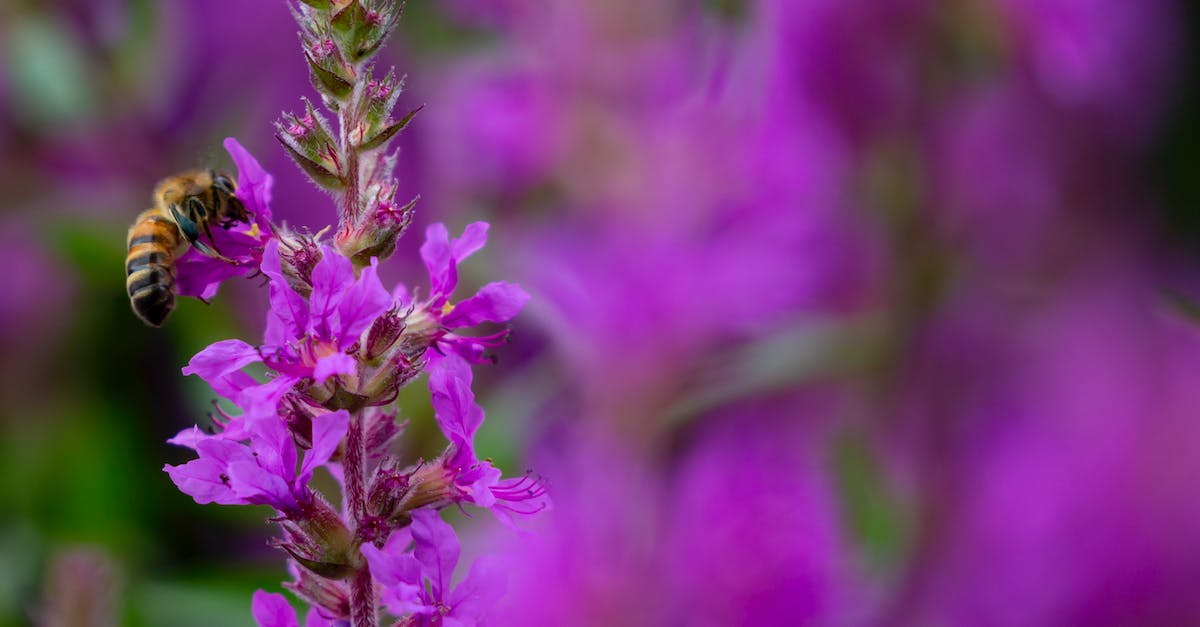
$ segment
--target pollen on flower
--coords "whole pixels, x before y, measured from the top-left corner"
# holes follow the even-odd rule
[[[455,309],[455,305],[448,301],[441,307],[441,316],[446,316]]]
[[[262,233],[260,228],[257,223],[252,223],[249,229],[242,231],[247,235],[256,239],[261,237]]]

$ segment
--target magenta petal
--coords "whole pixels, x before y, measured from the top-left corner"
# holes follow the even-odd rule
[[[273,177],[265,171],[256,159],[234,138],[229,137],[224,140],[224,146],[234,162],[238,170],[238,181],[236,195],[245,204],[246,208],[256,216],[256,221],[269,222],[271,215],[270,205],[273,182]]]
[[[452,334],[448,334],[438,341],[438,346],[445,354],[452,354],[471,363],[478,364],[486,364],[490,362],[486,352],[493,345],[482,342],[477,338],[459,336]],[[433,355],[428,358],[432,361],[441,357],[437,355]]]
[[[424,508],[413,511],[411,530],[414,542],[414,555],[422,567],[422,571],[426,578],[430,580],[432,594],[435,599],[444,599],[450,589],[450,579],[459,557],[460,545],[452,527],[441,519],[440,515],[434,509]]]
[[[271,240],[266,246],[260,270],[270,279],[270,307],[268,314],[265,342],[267,346],[282,346],[294,338],[302,337],[305,333],[309,322],[309,308],[307,302],[293,290],[282,273],[278,248],[279,244],[278,240]]]
[[[311,608],[306,615],[305,623],[305,627],[334,627],[336,623],[334,620],[323,617],[317,608]]]
[[[486,243],[489,224],[481,221],[470,224],[466,227],[462,236],[451,243],[452,257],[456,263],[460,263],[483,247]]]
[[[196,450],[202,458],[212,459],[224,465],[239,461],[251,461],[253,457],[250,450],[244,445],[234,441],[217,438],[209,438],[196,443]]]
[[[471,387],[472,373],[469,365],[458,356],[452,353],[439,360],[430,370],[429,386],[436,419],[445,436],[459,448],[469,444],[484,419],[484,412],[475,402]]]
[[[247,415],[260,416],[275,416],[279,401],[302,377],[281,374],[269,382],[244,390],[239,396],[232,398],[245,410]]]
[[[297,458],[296,447],[292,436],[282,420],[272,417],[265,417],[250,424],[251,440],[256,463],[262,469],[287,481],[291,481],[295,477]]]
[[[269,505],[280,511],[291,511],[297,509],[298,505],[287,481],[283,478],[251,462],[239,462],[229,465],[228,472],[231,486],[236,495],[248,503]]]
[[[473,563],[468,576],[458,584],[444,603],[451,608],[451,615],[443,618],[443,626],[448,627],[453,624],[468,625],[477,625],[486,617],[496,603],[503,597],[507,583],[502,563],[494,559],[480,558]]]
[[[235,339],[230,339],[211,344],[193,357],[187,366],[182,369],[182,373],[186,375],[196,374],[204,378],[240,369],[246,365],[261,360],[256,349],[243,341]]]
[[[332,325],[335,310],[343,294],[354,281],[354,272],[352,263],[331,247],[322,245],[323,256],[313,269],[312,276],[313,289],[309,299],[310,322],[309,329],[316,335],[324,339],[332,339],[335,330]]]
[[[294,611],[283,595],[257,590],[252,597],[252,614],[260,627],[298,627],[297,619]]]
[[[382,550],[389,555],[396,556],[406,553],[413,543],[411,530],[407,528],[393,530],[389,536]],[[415,582],[419,580],[415,577],[407,580]]]
[[[426,241],[421,245],[420,253],[429,275],[431,288],[430,296],[433,300],[433,306],[438,308],[457,283],[457,271],[452,256],[448,232],[444,224],[435,223],[428,226],[426,232]]]
[[[216,294],[221,283],[228,279],[253,272],[253,266],[243,265],[234,265],[224,261],[207,256],[192,247],[177,261],[175,288],[177,295],[193,297],[205,300],[212,299]],[[225,247],[218,246],[224,251]]]
[[[477,477],[469,487],[472,499],[475,505],[485,508],[492,508],[496,502],[496,497],[491,488],[499,483],[501,476],[500,470],[483,460]]]
[[[234,399],[243,391],[248,383],[253,384],[253,378],[238,372],[243,366],[262,360],[255,348],[240,340],[231,339],[214,343],[197,353],[182,370],[183,375],[197,375],[207,382],[217,393],[227,398]],[[230,376],[240,374],[244,376]]]
[[[402,308],[409,306],[412,302],[413,298],[412,295],[406,286],[402,283],[397,283],[393,289],[391,294],[394,306]]]
[[[181,431],[175,436],[165,441],[169,444],[195,449],[198,442],[212,437],[212,436],[204,432],[195,425]]]
[[[449,314],[443,318],[443,324],[450,329],[473,326],[486,322],[506,322],[517,315],[529,299],[529,295],[517,285],[505,282],[494,282],[483,287],[476,295],[457,304]]]
[[[236,495],[231,486],[227,484],[224,475],[227,467],[213,459],[195,459],[180,466],[164,466],[163,470],[168,474],[180,491],[192,497],[197,504],[215,503],[228,505],[245,504],[245,500]]]
[[[345,409],[318,417],[312,419],[312,445],[310,450],[306,453],[299,473],[294,484],[300,486],[306,485],[316,468],[327,463],[346,434],[348,428],[349,414]]]
[[[357,363],[354,358],[344,353],[335,353],[318,359],[313,372],[313,377],[317,384],[323,384],[330,376],[352,374],[356,371]]]
[[[377,273],[378,260],[372,258],[370,266],[363,268],[361,275],[350,287],[344,290],[337,308],[339,327],[337,331],[339,338],[339,348],[345,349],[354,343],[376,318],[391,307],[393,299],[381,282]]]

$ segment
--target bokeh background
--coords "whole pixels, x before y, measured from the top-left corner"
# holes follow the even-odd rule
[[[478,448],[510,474],[530,467],[550,480],[557,507],[516,549],[500,625],[1200,625],[1200,186],[1200,8],[1186,0],[415,0],[382,57],[409,75],[402,106],[428,105],[399,139],[401,195],[421,195],[416,222],[384,272],[389,279],[421,283],[417,249],[426,223],[493,222],[490,246],[464,268],[467,283],[516,280],[533,295],[498,363],[476,375],[487,420]],[[230,0],[0,0],[0,625],[250,625],[249,594],[285,579],[282,555],[268,547],[267,509],[200,506],[176,491],[160,468],[188,457],[163,441],[210,410],[213,392],[178,369],[208,342],[261,333],[265,297],[253,280],[226,286],[211,306],[184,299],[164,330],[146,329],[131,315],[123,287],[124,232],[161,176],[196,165],[231,166],[220,141],[234,135],[275,175],[275,217],[316,230],[335,220],[331,202],[301,177],[272,136],[271,121],[312,93],[285,2]],[[440,450],[422,381],[400,399],[413,458]],[[461,523],[471,553],[508,552],[516,540],[479,516]]]

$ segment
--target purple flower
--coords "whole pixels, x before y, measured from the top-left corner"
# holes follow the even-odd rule
[[[199,352],[183,370],[184,374],[196,374],[210,384],[217,393],[231,400],[251,415],[273,415],[281,398],[295,385],[306,378],[312,379],[319,385],[335,375],[355,375],[357,362],[347,352],[376,318],[391,306],[391,297],[378,278],[375,263],[363,269],[357,280],[350,261],[328,246],[323,246],[323,255],[312,271],[312,293],[307,300],[289,285],[281,270],[277,239],[267,243],[261,270],[269,277],[271,309],[268,313],[264,344],[257,348],[237,339],[218,342]],[[279,374],[269,382],[259,383],[241,370],[245,365],[262,361]]]
[[[456,354],[449,354],[431,367],[429,383],[436,421],[451,445],[439,462],[440,469],[454,489],[454,500],[466,501],[491,510],[501,521],[511,525],[511,514],[531,515],[550,507],[550,500],[544,485],[540,481],[528,476],[501,480],[501,472],[488,461],[478,459],[473,447],[474,436],[484,419],[483,409],[475,402],[471,388],[472,374],[470,365]]]
[[[313,420],[312,448],[306,452],[297,471],[297,451],[292,436],[281,420],[269,416],[248,423],[250,445],[222,437],[194,437],[188,441],[177,437],[176,441],[192,448],[199,454],[199,458],[179,466],[164,466],[165,470],[181,491],[193,497],[198,504],[266,504],[285,514],[296,512],[312,502],[312,495],[307,486],[315,469],[327,464],[347,430],[349,414],[344,410],[325,415]]]
[[[205,255],[193,247],[177,263],[177,285],[178,294],[207,300],[215,295],[221,282],[232,277],[249,275],[260,268],[266,243],[273,238],[272,234],[270,201],[273,178],[233,137],[225,139],[225,146],[239,171],[236,195],[253,218],[250,224],[236,224],[229,229],[213,228],[210,244],[223,255],[237,263],[233,264]]]
[[[252,610],[253,616],[260,627],[300,627],[294,610],[283,595],[259,590],[254,593],[252,603]],[[332,627],[336,623],[321,616],[316,608],[312,608],[307,614],[304,627]]]
[[[381,586],[383,601],[389,610],[398,616],[410,616],[407,625],[424,626],[468,627],[480,624],[491,607],[503,595],[503,579],[492,561],[480,560],[475,562],[466,578],[455,587],[451,587],[450,579],[460,556],[460,545],[452,527],[443,521],[434,509],[419,509],[412,513],[411,540],[414,545],[412,552],[406,552],[411,536],[407,531],[395,532],[382,549],[366,543],[361,550],[370,567],[372,574]]]
[[[485,350],[502,344],[508,332],[481,337],[464,337],[451,332],[455,329],[474,326],[486,322],[501,323],[513,319],[530,297],[519,286],[505,282],[488,283],[474,295],[455,304],[449,299],[458,283],[458,264],[483,247],[486,243],[488,223],[476,222],[467,226],[460,238],[450,239],[445,225],[438,223],[429,226],[420,252],[430,277],[430,296],[418,305],[414,305],[412,296],[401,286],[397,286],[397,304],[402,307],[413,306],[413,311],[406,320],[409,331],[415,333],[426,332],[441,354],[451,351],[474,363],[485,363]]]

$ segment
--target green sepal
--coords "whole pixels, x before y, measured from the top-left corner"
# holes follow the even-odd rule
[[[283,136],[277,134],[276,138],[284,147],[290,156],[312,181],[321,187],[330,190],[341,190],[346,186],[339,174],[330,171],[322,165],[310,159],[293,148]]]
[[[366,404],[369,399],[365,396],[348,391],[339,385],[330,399],[325,402],[325,406],[334,411],[345,409],[349,411],[357,411],[362,409]]]
[[[421,105],[407,114],[399,121],[386,127],[358,146],[361,150],[366,151],[373,150],[382,146],[389,140],[408,125],[416,114],[425,107]]]
[[[307,559],[300,555],[289,546],[283,544],[282,548],[298,563],[308,570],[318,575],[327,579],[346,579],[353,575],[356,570],[351,564],[323,562]]]
[[[364,40],[370,31],[371,27],[368,11],[359,0],[353,0],[333,14],[330,21],[331,31],[341,45],[339,47],[351,53],[360,48]],[[352,60],[356,61],[355,55],[351,54]]]
[[[325,168],[328,172],[335,172],[339,170],[338,150],[332,129],[324,118],[307,98],[302,98],[305,108],[303,117],[290,113],[285,113],[282,120],[275,123],[279,137],[289,145],[293,150]]]
[[[311,71],[312,85],[321,93],[339,101],[345,101],[352,92],[354,86],[352,80],[335,73],[326,68],[319,63],[306,50],[305,55]]]

